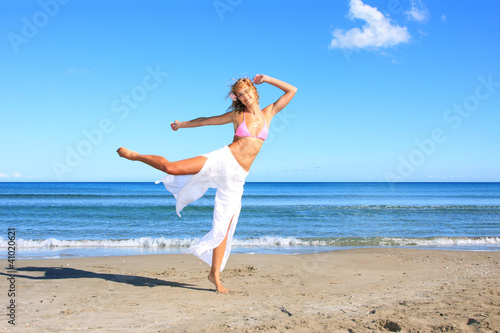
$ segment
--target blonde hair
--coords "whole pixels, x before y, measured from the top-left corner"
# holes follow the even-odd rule
[[[232,94],[236,95],[236,91],[242,88],[243,87],[247,87],[252,90],[253,90],[257,97],[257,98],[261,98],[255,86],[252,81],[248,78],[239,78],[232,86],[231,84],[231,89],[227,97],[231,97],[231,93]],[[233,111],[237,114],[239,114],[245,110],[245,106],[237,97],[232,103],[230,107],[228,108],[229,112]]]

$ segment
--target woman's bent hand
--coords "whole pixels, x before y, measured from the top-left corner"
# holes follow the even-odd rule
[[[179,121],[177,120],[174,121],[176,122],[171,123],[171,126],[172,130],[176,131],[180,128],[179,124],[180,125]]]
[[[263,83],[266,76],[267,75],[260,74],[258,74],[254,76],[253,81],[254,84],[259,84]]]

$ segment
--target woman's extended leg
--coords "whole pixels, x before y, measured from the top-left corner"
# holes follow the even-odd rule
[[[139,161],[149,165],[159,170],[172,175],[186,175],[195,174],[199,172],[202,168],[206,162],[207,158],[202,156],[198,156],[193,158],[172,162],[161,156],[153,155],[142,155],[134,151],[131,151],[122,147],[117,150],[117,152],[120,156],[129,160],[135,161]]]
[[[208,278],[216,287],[217,291],[221,293],[228,293],[228,290],[222,286],[220,279],[220,269],[224,255],[227,241],[228,233],[231,227],[232,219],[231,219],[226,236],[219,246],[214,249],[213,248],[212,264],[210,274],[209,272]]]

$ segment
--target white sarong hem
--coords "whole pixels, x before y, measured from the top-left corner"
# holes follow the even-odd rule
[[[179,176],[167,175],[157,183],[162,182],[168,191],[172,193],[176,200],[176,212],[179,217],[184,207],[203,196],[209,188],[217,188],[215,199],[212,229],[200,239],[199,243],[182,252],[195,255],[211,266],[212,262],[213,249],[220,245],[227,235],[227,243],[220,271],[224,269],[231,250],[231,243],[238,220],[241,208],[241,200],[245,179],[248,174],[235,159],[227,145],[220,149],[203,155],[208,158],[201,170],[196,175]]]

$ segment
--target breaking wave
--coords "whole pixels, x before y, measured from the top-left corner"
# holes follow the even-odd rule
[[[351,247],[384,246],[425,247],[451,247],[458,246],[462,247],[475,246],[500,247],[500,237],[440,237],[418,238],[390,237],[343,237],[321,238],[304,238],[264,236],[259,238],[233,239],[232,246],[237,247],[305,247]],[[90,247],[96,248],[181,248],[193,246],[200,240],[196,238],[172,239],[160,237],[159,238],[145,237],[140,238],[113,240],[109,239],[99,240],[63,240],[51,238],[42,240],[22,239],[17,239],[16,246],[21,249],[74,248]],[[5,239],[0,239],[0,248],[8,248],[8,241]]]

